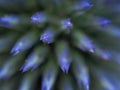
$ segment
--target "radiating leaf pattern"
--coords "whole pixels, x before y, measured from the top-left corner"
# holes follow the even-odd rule
[[[120,0],[0,0],[0,90],[120,90],[120,41],[120,7]]]

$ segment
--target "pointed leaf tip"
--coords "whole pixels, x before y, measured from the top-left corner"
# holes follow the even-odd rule
[[[59,41],[59,44],[58,42],[56,46],[56,50],[57,58],[59,59],[57,59],[60,66],[63,72],[68,73],[71,62],[70,52],[69,49],[69,45],[64,41]]]
[[[81,86],[85,89],[83,90],[89,90],[89,84],[90,80],[89,82],[89,76],[88,69],[84,61],[84,58],[77,52],[73,52],[73,58],[74,60],[72,70],[78,84],[78,86]]]
[[[92,40],[90,39],[92,38],[90,38],[83,33],[79,31],[77,31],[73,33],[73,39],[74,41],[73,42],[76,47],[84,51],[89,51],[87,52],[94,53],[95,51],[95,46]]]
[[[14,55],[16,55],[21,52],[21,50],[16,48],[17,49],[13,48],[10,53]]]
[[[35,63],[35,64],[29,61],[30,62],[25,63],[21,69],[23,73],[24,72],[25,72],[29,70],[30,69],[34,70],[35,69],[39,66],[39,63]]]
[[[22,68],[21,68],[23,72],[28,71],[30,69],[34,70],[35,69],[42,63],[43,63],[45,56],[46,58],[46,54],[48,54],[49,50],[49,48],[43,45],[39,46],[33,50],[33,51],[28,57],[25,63]]]
[[[63,19],[65,20],[61,21],[61,25],[62,29],[70,29],[74,26],[73,25],[70,18],[66,18],[68,19]]]
[[[110,20],[103,17],[99,17],[96,19],[98,19],[101,26],[104,27],[111,23],[111,21]]]
[[[67,60],[63,61],[63,59],[60,63],[61,68],[63,72],[68,73],[69,68],[70,66],[70,62],[67,62]]]
[[[29,31],[28,33],[24,35],[16,42],[11,51],[11,54],[15,55],[30,48],[31,47],[36,43],[39,37],[39,32],[35,31],[37,32],[33,31]]]
[[[48,29],[44,31],[42,35],[40,37],[40,41],[41,39],[44,43],[48,43],[49,44],[53,42],[54,40],[54,32],[50,29],[48,27]]]
[[[19,23],[19,17],[15,15],[9,14],[7,15],[2,16],[4,17],[0,17],[0,26],[7,27],[9,28],[10,27]]]
[[[42,90],[52,90],[53,87],[58,73],[58,67],[54,64],[53,60],[52,62],[53,58],[49,59],[51,60],[49,63],[48,62],[44,70],[43,75],[42,86]]]
[[[46,14],[43,12],[38,12],[34,14],[31,16],[31,22],[34,23],[42,23],[46,22],[47,18],[46,19]]]
[[[73,10],[87,10],[91,8],[92,6],[93,8],[93,4],[89,3],[91,2],[85,1],[80,2],[82,1],[78,2],[76,2],[73,7]]]

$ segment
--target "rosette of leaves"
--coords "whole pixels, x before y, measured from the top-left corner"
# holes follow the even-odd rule
[[[120,17],[120,4],[119,0],[0,0],[0,90],[120,90],[120,64],[120,41],[119,43],[120,35]]]

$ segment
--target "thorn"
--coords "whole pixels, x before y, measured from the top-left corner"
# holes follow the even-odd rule
[[[100,23],[101,27],[104,27],[110,24],[111,22],[111,21],[107,19],[102,17],[98,17],[98,19]]]
[[[61,66],[62,71],[66,73],[68,73],[69,69],[70,63],[69,64],[67,63],[63,63]]]
[[[14,55],[16,55],[22,51],[19,49],[15,49],[13,48],[10,53]]]
[[[70,29],[74,26],[73,25],[70,18],[68,18],[66,19],[61,22],[61,25],[62,29]]]
[[[41,12],[39,12],[35,13],[35,14],[31,16],[31,22],[34,23],[44,23],[46,21],[46,17],[45,13]]]
[[[49,29],[45,30],[45,32],[40,36],[40,40],[44,42],[45,43],[49,44],[53,42],[54,37],[54,33]]]
[[[40,90],[51,90],[47,82],[48,81],[43,81],[42,85],[42,89]]]
[[[31,71],[33,71],[40,65],[38,63],[33,66]]]
[[[23,73],[29,70],[30,68],[31,67],[27,64],[29,63],[25,63],[21,68],[21,69]]]

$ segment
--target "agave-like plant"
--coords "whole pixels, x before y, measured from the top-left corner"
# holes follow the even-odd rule
[[[120,37],[120,1],[118,0],[0,0],[0,90],[120,90],[120,43],[119,41]]]

